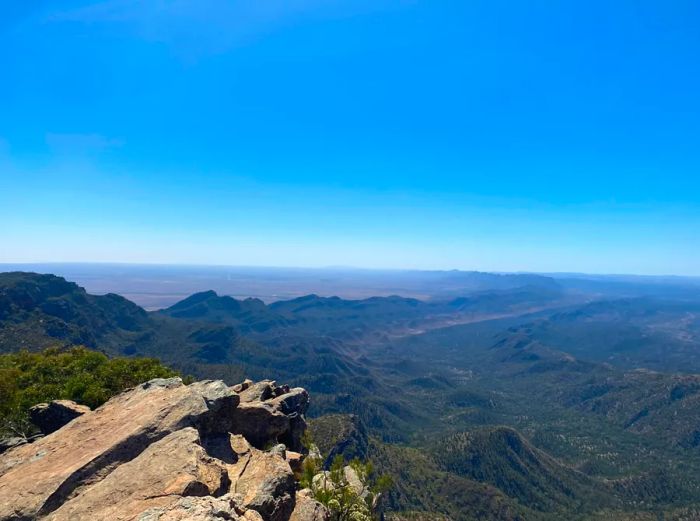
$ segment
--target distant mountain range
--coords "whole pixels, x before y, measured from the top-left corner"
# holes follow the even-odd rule
[[[525,285],[551,287],[556,285],[550,277],[526,274],[501,274],[455,271],[381,270],[343,268],[275,268],[253,267],[148,265],[69,263],[50,263],[46,264],[0,264],[0,272],[20,271],[27,272],[52,273],[78,283],[94,294],[117,293],[150,310],[166,308],[195,293],[213,290],[220,294],[242,297],[255,297],[267,302],[291,299],[313,293],[324,296],[336,296],[356,300],[377,296],[399,295],[422,299],[459,297],[475,291],[518,288]]]

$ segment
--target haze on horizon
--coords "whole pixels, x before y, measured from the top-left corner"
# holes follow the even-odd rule
[[[700,38],[697,28],[700,6],[697,2],[630,1],[515,5],[511,2],[347,1],[298,0],[281,3],[226,1],[69,0],[61,2],[8,2],[0,10],[0,171],[0,263],[41,262],[102,262],[268,266],[448,269],[503,271],[700,275]]]

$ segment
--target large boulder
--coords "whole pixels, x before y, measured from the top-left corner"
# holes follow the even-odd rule
[[[357,472],[353,467],[348,465],[343,468],[343,472],[345,481],[349,487],[354,493],[363,498],[366,497],[369,492],[363,483],[359,476]]]
[[[240,384],[239,384],[241,389],[239,392],[240,398],[242,403],[265,401],[275,396],[274,390],[276,387],[276,382],[271,380],[264,380],[254,383],[247,380]],[[238,388],[239,386],[234,386],[234,390]]]
[[[291,432],[291,422],[289,417],[277,410],[269,404],[264,402],[255,402],[251,403],[243,403],[236,409],[232,429],[232,433],[243,435],[255,448],[264,449],[277,444],[283,439],[289,438],[288,434]],[[294,444],[292,440],[290,447]]]
[[[300,480],[302,476],[303,470],[304,455],[298,452],[292,451],[285,451],[285,458],[291,469],[293,473],[296,480]]]
[[[89,407],[78,404],[70,400],[55,400],[49,403],[41,403],[30,408],[29,413],[30,421],[45,435],[51,434],[76,418],[90,411]]]
[[[153,507],[136,516],[135,521],[214,521],[230,520],[260,521],[262,519],[248,515],[250,511],[241,516],[237,515],[235,503],[230,496],[224,496],[217,498],[206,496],[188,496],[177,499],[173,504],[166,507]]]
[[[230,438],[230,445],[235,455],[235,462],[227,467],[232,481],[231,492],[239,497],[240,503],[244,508],[257,511],[267,521],[283,521],[288,519],[294,507],[295,493],[296,486],[293,473],[285,458],[284,450],[275,449],[270,451],[261,451],[252,446],[243,436],[233,434]]]
[[[79,519],[89,519],[95,521],[123,521],[140,518],[144,512],[163,512],[181,510],[180,500],[184,497],[220,496],[228,491],[230,483],[225,464],[208,456],[200,445],[199,433],[191,426],[175,432],[152,444],[137,457],[121,465],[100,481],[60,507],[48,516],[49,521],[69,521]]]
[[[294,509],[290,517],[290,521],[328,521],[330,518],[330,514],[328,510],[325,506],[314,499],[312,491],[308,489],[303,489],[296,494],[296,501]]]
[[[204,434],[229,431],[239,397],[221,382],[206,381],[187,386],[178,378],[153,380],[115,397],[98,409],[75,419],[60,429],[34,443],[17,447],[6,452],[0,460],[0,520],[31,519],[51,514],[68,500],[102,479],[119,466],[136,458],[152,444],[179,430],[192,426]]]
[[[309,405],[309,397],[307,391],[302,388],[291,389],[287,386],[277,386],[274,381],[265,380],[260,382],[252,384],[245,382],[236,387],[240,390],[240,406],[236,409],[231,432],[242,435],[255,447],[261,449],[283,442],[290,450],[300,452],[304,450],[301,439],[306,428],[304,416]]]
[[[367,497],[370,491],[363,482],[355,469],[352,466],[348,465],[342,468],[342,474],[339,479],[334,480],[331,471],[322,471],[316,474],[312,480],[312,488],[316,491],[333,491],[338,487],[345,488],[363,499]]]

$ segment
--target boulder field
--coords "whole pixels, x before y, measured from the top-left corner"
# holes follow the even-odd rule
[[[38,440],[11,448],[0,456],[0,521],[48,520],[53,521],[85,520],[98,521],[204,521],[233,520],[258,521],[327,521],[328,511],[306,491],[300,490],[295,478],[304,450],[301,439],[306,427],[304,416],[309,403],[308,393],[303,389],[277,385],[273,381],[247,382],[230,387],[221,381],[201,381],[186,385],[178,378],[153,380],[119,394],[94,411],[64,402],[41,405],[32,412],[48,434]]]

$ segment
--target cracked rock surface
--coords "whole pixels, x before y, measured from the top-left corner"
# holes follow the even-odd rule
[[[177,378],[153,380],[118,395],[94,411],[85,411],[62,427],[35,442],[12,448],[0,455],[0,521],[51,520],[139,521],[222,520],[271,521],[322,521],[327,515],[325,508],[310,498],[297,493],[297,484],[287,459],[287,449],[300,450],[308,398],[305,390],[278,386],[273,381],[247,382],[230,388],[220,381],[201,381],[186,386]]]

